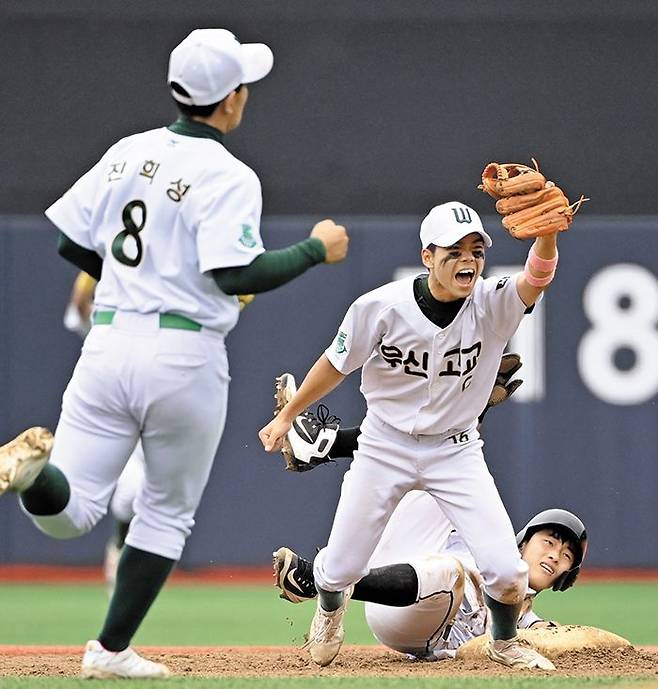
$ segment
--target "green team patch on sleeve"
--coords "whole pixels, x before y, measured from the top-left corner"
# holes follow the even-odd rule
[[[253,235],[252,226],[247,224],[241,224],[242,234],[238,241],[247,248],[254,248],[257,244],[257,242]]]
[[[337,354],[347,353],[347,347],[346,349],[345,342],[348,334],[342,331],[339,331],[336,337],[336,346],[335,350]]]

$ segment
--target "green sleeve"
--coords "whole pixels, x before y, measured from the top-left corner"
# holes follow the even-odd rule
[[[230,295],[247,294],[255,294],[271,290],[290,281],[315,265],[323,262],[326,256],[325,247],[321,240],[316,238],[308,238],[298,243],[283,249],[268,251],[258,256],[247,266],[212,269],[212,275],[216,283],[223,292]]]
[[[102,269],[102,259],[96,252],[87,249],[77,244],[60,231],[58,239],[58,253],[66,260],[72,263],[85,272],[97,280],[100,280]]]

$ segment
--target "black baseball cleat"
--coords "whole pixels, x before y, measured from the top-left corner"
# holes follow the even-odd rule
[[[282,547],[273,553],[273,570],[276,586],[281,589],[280,597],[293,603],[299,603],[314,599],[317,595],[313,574],[313,566],[312,562],[298,555],[287,547]]]

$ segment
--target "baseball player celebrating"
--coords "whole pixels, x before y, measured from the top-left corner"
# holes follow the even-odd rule
[[[454,657],[459,646],[473,638],[486,633],[490,626],[490,617],[483,598],[482,577],[467,546],[449,522],[432,496],[422,491],[408,492],[395,510],[369,563],[370,572],[354,586],[352,598],[364,601],[367,622],[375,637],[386,646],[417,659],[432,660]],[[556,622],[543,620],[532,609],[535,596],[543,590],[565,591],[575,583],[587,548],[586,528],[576,515],[561,509],[548,509],[534,516],[515,536],[523,560],[527,563],[529,584],[517,624],[519,629],[557,626]],[[274,553],[275,576],[283,598],[296,604],[317,597],[312,563],[287,548],[281,548]]]
[[[358,448],[359,426],[345,428],[340,426],[340,418],[330,413],[326,405],[320,404],[316,413],[308,409],[295,418],[281,445],[281,452],[286,462],[286,469],[295,472],[304,472],[339,458],[353,459],[354,453]],[[482,423],[488,410],[507,400],[524,381],[519,378],[513,378],[523,365],[517,353],[506,353],[501,358],[495,383],[485,407],[478,418],[478,425]],[[276,416],[294,396],[297,388],[294,376],[289,373],[284,373],[276,378],[275,397],[276,403],[274,415]]]
[[[369,563],[370,572],[355,585],[351,598],[364,601],[368,624],[378,640],[390,647],[418,659],[433,660],[454,656],[457,648],[470,639],[485,633],[491,622],[483,600],[482,580],[470,552],[431,496],[423,491],[410,491],[395,510]],[[544,510],[532,518],[515,538],[529,569],[529,585],[517,626],[521,629],[556,625],[537,616],[531,608],[536,594],[548,588],[563,591],[575,583],[586,548],[587,539],[584,525],[576,516],[564,510]],[[340,428],[336,417],[318,408],[317,415],[308,409],[295,420],[281,449],[289,470],[306,471],[339,457],[352,458],[358,447],[358,428]],[[313,563],[283,546],[273,553],[274,575],[283,599],[296,603],[314,599],[317,593],[313,575]],[[501,360],[496,381],[486,406],[478,420],[482,422],[487,411],[508,399],[523,381],[513,377],[522,365],[518,354],[504,354]],[[294,394],[296,387],[294,376],[287,373],[277,378],[277,414]]]
[[[181,554],[218,447],[226,415],[229,375],[224,339],[239,319],[238,294],[265,292],[287,282],[315,264],[340,262],[347,254],[347,231],[328,219],[315,225],[309,238],[284,250],[265,252],[260,236],[261,192],[258,175],[228,152],[223,137],[240,124],[248,96],[247,84],[264,78],[273,66],[272,52],[265,44],[242,44],[225,29],[195,30],[171,52],[168,77],[171,94],[182,116],[174,124],[121,139],[45,213],[60,230],[59,253],[98,280],[93,325],[65,394],[50,463],[46,464],[50,441],[39,428],[27,432],[0,450],[0,492],[17,491],[24,511],[42,531],[56,538],[73,538],[89,531],[103,517],[117,480],[139,438],[144,449],[145,475],[118,568],[115,591],[100,636],[86,645],[81,672],[84,677],[160,677],[170,674],[166,666],[143,659],[129,647],[130,641]]]
[[[448,202],[433,208],[420,225],[421,258],[429,274],[390,283],[358,298],[350,307],[331,346],[317,360],[293,398],[259,434],[266,451],[278,450],[297,415],[332,390],[352,371],[362,366],[361,390],[368,404],[355,457],[345,477],[328,544],[314,560],[314,575],[319,597],[308,640],[312,660],[327,666],[338,654],[344,635],[342,619],[353,585],[369,573],[369,562],[393,511],[406,493],[419,489],[431,494],[470,550],[484,582],[485,602],[491,613],[491,639],[487,652],[492,659],[505,665],[550,668],[550,661],[517,640],[517,624],[528,585],[527,565],[520,556],[510,521],[484,460],[476,421],[492,389],[503,349],[525,314],[552,279],[557,261],[556,231],[536,238],[524,271],[509,279],[481,279],[487,247],[492,243],[476,211],[459,202]]]

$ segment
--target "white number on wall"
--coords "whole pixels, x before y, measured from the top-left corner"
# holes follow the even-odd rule
[[[591,324],[591,329],[584,334],[578,349],[578,368],[583,381],[592,393],[609,404],[630,405],[645,403],[658,393],[658,333],[656,329],[658,318],[658,280],[648,269],[636,264],[615,264],[599,270],[589,281],[583,293],[583,304],[585,313]],[[622,354],[627,354],[625,365],[621,366],[614,360]]]
[[[579,373],[586,387],[598,398],[611,404],[632,405],[645,403],[658,393],[658,281],[652,272],[637,264],[624,263],[607,266],[595,273],[588,282],[583,293],[583,308],[591,326],[580,341],[577,354]],[[544,306],[541,302],[536,305],[532,317],[524,318],[509,344],[509,350],[520,353],[524,365],[520,375],[525,381],[511,399],[517,402],[539,401],[545,397],[545,325]],[[517,265],[500,265],[488,269],[488,277],[500,277],[520,272],[524,267]],[[422,268],[403,267],[396,270],[395,279],[420,273]]]

